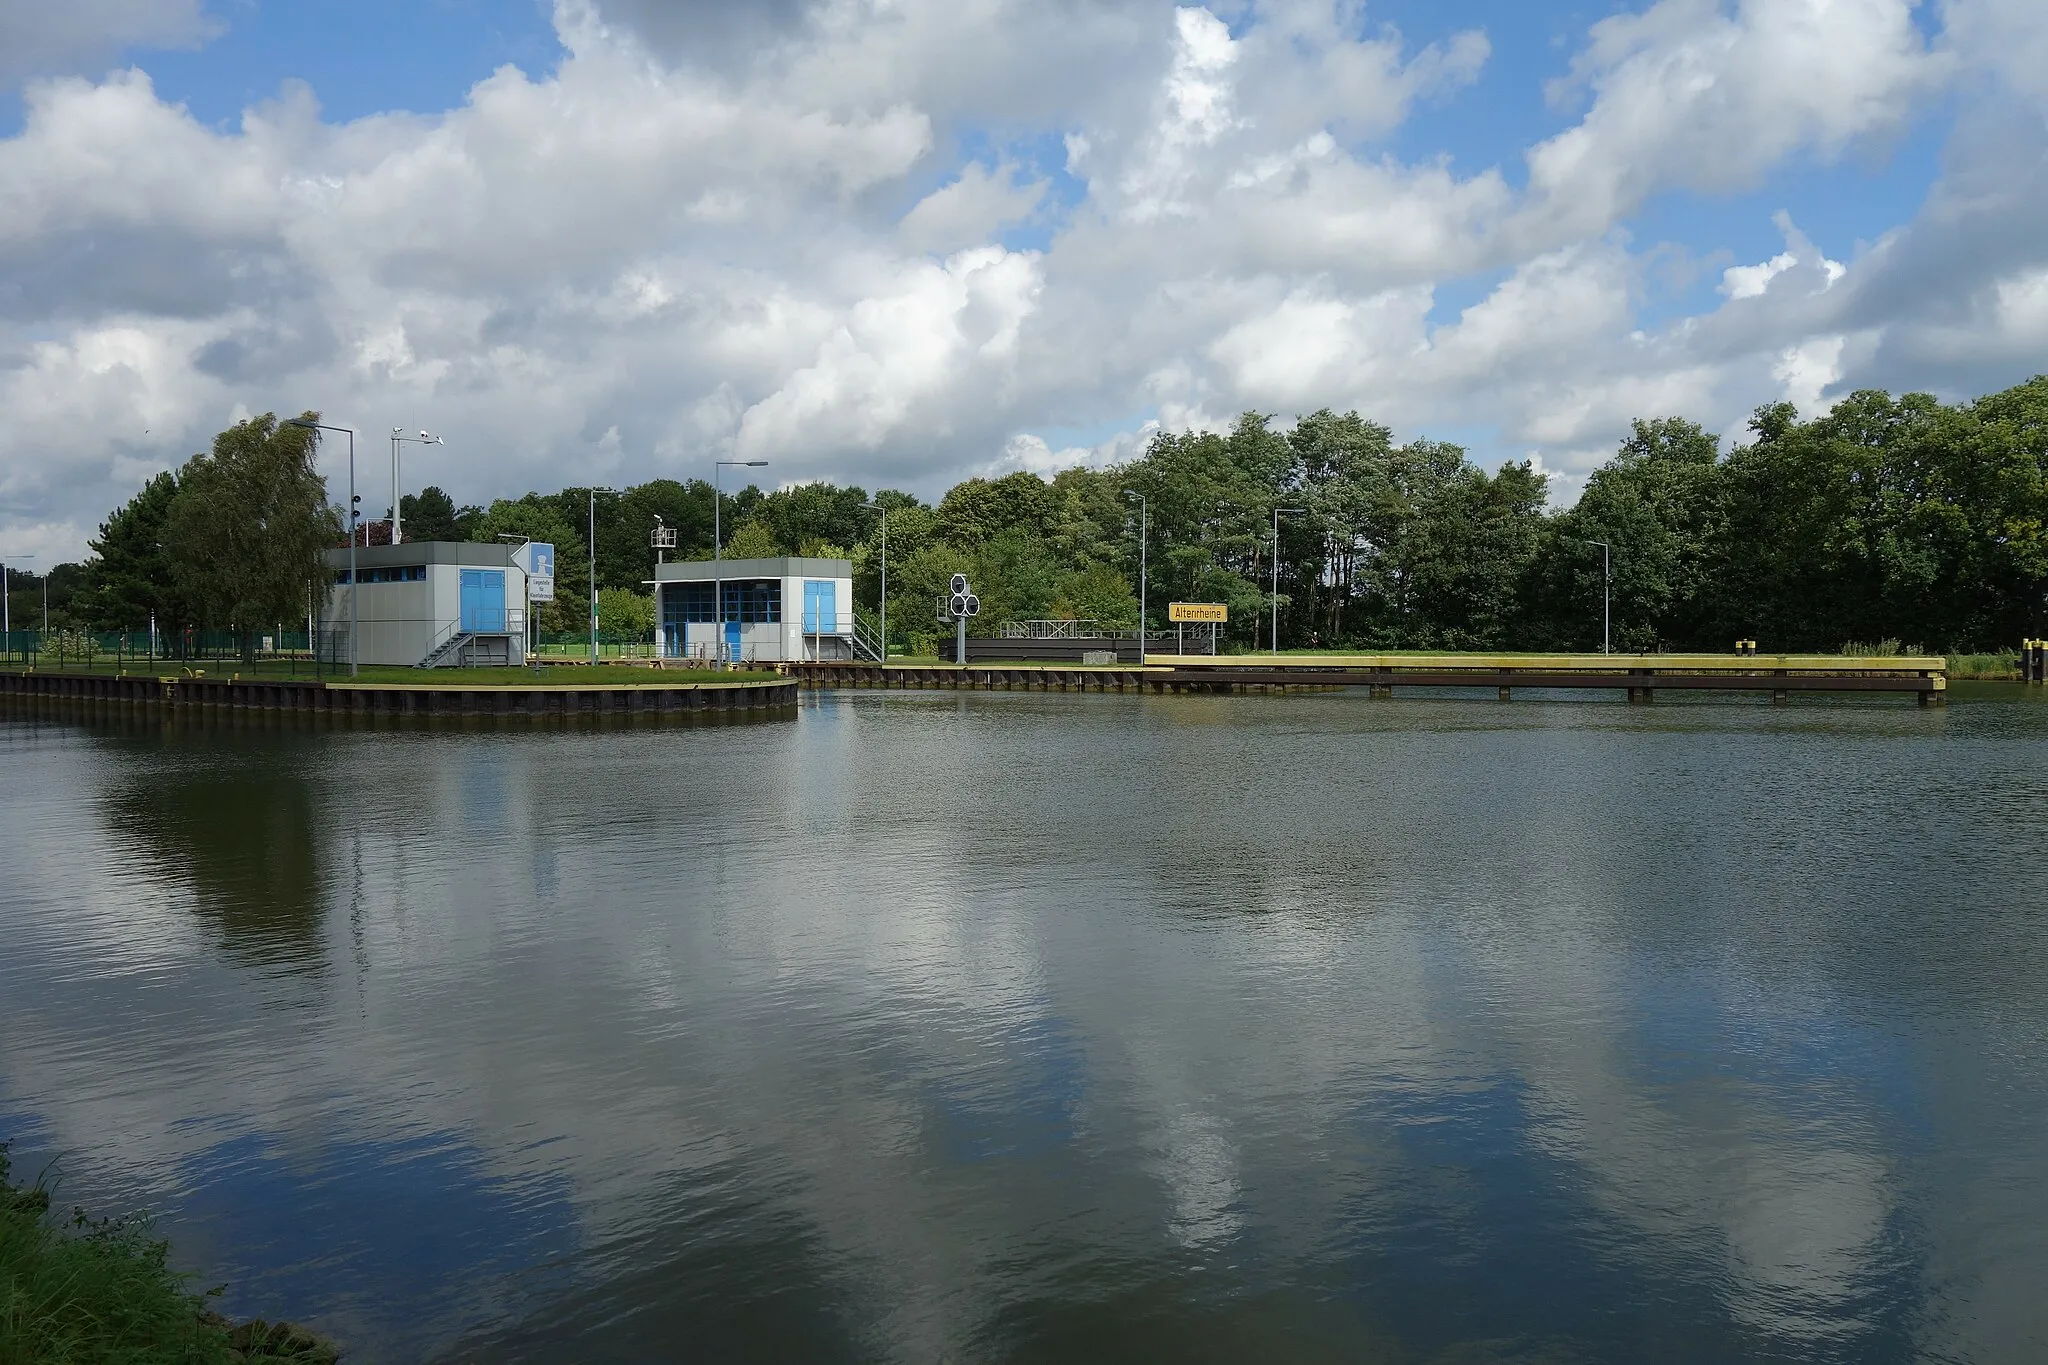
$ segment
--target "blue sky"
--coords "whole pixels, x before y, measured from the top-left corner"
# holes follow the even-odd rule
[[[0,0],[0,184],[0,388],[17,419],[0,438],[0,535],[17,550],[72,554],[108,507],[243,413],[308,405],[373,432],[397,424],[448,432],[447,475],[467,501],[563,482],[565,463],[611,481],[693,473],[722,455],[772,458],[780,479],[837,478],[934,494],[965,474],[1126,458],[1159,426],[1225,425],[1238,412],[1357,408],[1408,435],[1459,439],[1484,461],[1537,458],[1564,502],[1637,416],[1686,415],[1732,433],[1756,404],[1787,398],[1812,411],[1867,383],[1966,397],[2033,374],[2048,343],[2048,250],[2014,244],[2009,223],[2042,210],[2044,23],[2019,0],[1645,0],[1609,5],[1401,0],[1071,0],[1058,13],[1014,0],[730,6],[686,0],[305,0],[80,0],[64,9]]]

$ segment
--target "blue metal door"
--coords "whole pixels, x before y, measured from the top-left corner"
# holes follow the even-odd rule
[[[505,573],[501,570],[461,569],[459,578],[460,628],[463,632],[504,632],[507,628],[505,593]]]
[[[835,584],[831,581],[808,581],[804,582],[803,621],[803,633],[808,634],[837,633]]]
[[[724,625],[725,648],[728,661],[738,662],[741,657],[741,624],[737,621],[727,621]]]

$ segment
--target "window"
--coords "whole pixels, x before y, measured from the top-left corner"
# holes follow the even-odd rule
[[[724,620],[746,623],[779,623],[781,619],[780,580],[748,580],[724,582]]]
[[[426,581],[426,567],[421,565],[372,568],[360,569],[360,583],[367,584]],[[337,572],[335,581],[339,584],[349,584],[351,579],[349,570],[343,569]]]
[[[730,580],[723,583],[724,621],[779,623],[781,619],[781,583],[777,580]],[[665,624],[706,623],[721,619],[713,612],[714,585],[708,581],[667,585],[663,591],[663,619]]]
[[[672,619],[679,622],[708,623],[715,619],[713,607],[713,584],[706,583],[685,583],[672,586],[668,590],[665,609],[665,619]]]

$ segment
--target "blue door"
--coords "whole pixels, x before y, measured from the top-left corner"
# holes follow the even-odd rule
[[[724,622],[724,632],[726,660],[736,662],[741,659],[741,623],[735,620]]]
[[[460,629],[464,632],[496,633],[507,630],[505,595],[505,574],[503,570],[465,569],[460,570],[459,586],[460,608]]]
[[[837,633],[835,584],[831,581],[808,581],[804,582],[803,621],[803,633],[808,634]]]

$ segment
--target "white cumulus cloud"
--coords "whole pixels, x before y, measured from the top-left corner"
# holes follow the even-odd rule
[[[1662,0],[1579,32],[1554,95],[1567,126],[1529,132],[1519,167],[1472,166],[1428,150],[1423,110],[1485,95],[1494,40],[1474,29],[1418,46],[1355,0],[1254,0],[1227,7],[1119,0],[788,0],[737,16],[617,0],[559,0],[553,66],[496,70],[449,111],[328,121],[315,90],[289,79],[230,126],[207,126],[157,92],[147,60],[106,74],[58,21],[0,7],[37,54],[21,127],[0,145],[0,539],[70,556],[107,510],[243,412],[313,407],[365,431],[427,425],[451,440],[409,468],[472,501],[583,478],[691,477],[732,451],[773,460],[775,480],[828,477],[935,492],[967,473],[1128,456],[1158,425],[1225,425],[1237,411],[1358,407],[1408,433],[1493,431],[1493,456],[1536,454],[1568,489],[1637,416],[1684,413],[1729,430],[1751,406],[1787,395],[1811,408],[1862,382],[1970,392],[2038,367],[2048,247],[2026,227],[2048,213],[2048,145],[2027,71],[2007,59],[2039,35],[2027,6],[1954,0],[1933,32],[1907,0]],[[1782,217],[1783,251],[1717,261],[1719,294],[1704,311],[1672,311],[1664,243],[1634,240],[1635,214],[1658,194],[1739,195],[1784,169],[1882,153],[1947,90],[1967,92],[1948,158],[1920,213],[1823,250]],[[135,3],[104,27],[125,48],[206,41],[210,21],[199,8]],[[1713,260],[1719,242],[1680,243],[1687,260]]]

